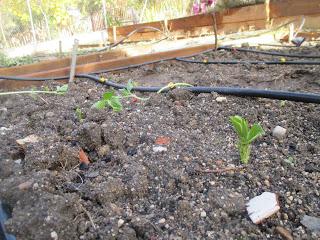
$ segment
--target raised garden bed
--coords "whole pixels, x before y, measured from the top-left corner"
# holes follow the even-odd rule
[[[227,96],[227,101],[216,101],[218,94],[193,94],[180,89],[161,94],[136,94],[151,98],[147,101],[123,100],[123,109],[120,113],[108,108],[101,110],[91,108],[107,89],[100,84],[84,79],[77,79],[66,95],[19,95],[1,98],[0,119],[1,148],[0,157],[0,199],[8,206],[12,216],[6,223],[7,231],[20,239],[220,239],[281,239],[277,227],[285,228],[297,239],[319,239],[319,235],[302,226],[300,221],[304,215],[319,217],[320,194],[319,184],[320,134],[319,105],[265,99],[245,98]],[[105,75],[105,77],[125,84],[130,79],[139,85],[164,85],[170,82],[182,82],[194,85],[235,86],[314,92],[320,92],[320,66],[256,65],[203,65],[172,61],[155,64]],[[253,142],[251,160],[247,166],[241,165],[236,147],[237,138],[228,118],[236,114],[245,117],[250,123],[259,122],[265,131],[265,135]],[[266,191],[277,193],[279,197],[280,211],[258,225],[252,223],[247,214],[245,205],[248,200]],[[198,60],[272,60],[279,58],[248,53],[220,51],[215,53],[207,53],[194,58]],[[287,135],[280,140],[272,136],[272,131],[277,125],[287,129]],[[79,151],[81,147],[89,157],[91,164],[79,166]],[[21,147],[15,141],[35,134],[38,139]],[[303,54],[320,54],[319,48],[304,50]],[[47,86],[51,87],[57,83],[48,82]]]

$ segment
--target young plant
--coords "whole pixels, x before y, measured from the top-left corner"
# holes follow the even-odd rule
[[[132,80],[129,80],[127,84],[126,88],[120,90],[121,94],[121,97],[124,98],[133,98],[144,101],[148,100],[150,98],[143,98],[139,97],[133,93],[132,92],[133,86],[134,88],[134,82],[133,84]]]
[[[128,98],[132,98],[144,101],[148,100],[150,98],[142,98],[132,93],[133,85],[132,81],[130,79],[126,87],[126,88],[120,90],[121,95],[115,95],[117,94],[113,91],[108,91],[104,93],[102,99],[97,102],[93,105],[93,107],[99,109],[103,109],[108,106],[112,108],[113,110],[114,111],[119,112],[117,111],[122,111],[123,107],[121,101],[121,99]]]
[[[75,111],[77,117],[80,123],[83,122],[84,118],[84,115],[82,111],[78,106]]]
[[[0,92],[0,96],[8,95],[23,94],[30,94],[34,96],[36,94],[49,94],[62,95],[66,93],[68,89],[68,85],[66,84],[58,87],[57,87],[55,91],[47,90],[30,90],[24,91],[6,92]]]
[[[253,124],[251,128],[249,126],[247,120],[241,117],[236,115],[237,116],[232,116],[230,117],[230,121],[239,138],[237,146],[239,150],[240,154],[241,163],[246,164],[248,163],[250,158],[251,144],[253,141],[264,134],[264,131],[261,126],[257,123]]]
[[[123,108],[122,104],[120,100],[120,96],[117,96],[114,91],[108,91],[104,93],[101,100],[97,101],[93,106],[94,107],[97,109],[103,109],[108,106],[110,106],[113,110],[113,111],[117,112],[122,110]]]

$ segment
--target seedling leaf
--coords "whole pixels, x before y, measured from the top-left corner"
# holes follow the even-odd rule
[[[108,101],[109,106],[112,107],[113,110],[117,112],[117,111],[121,111],[123,108],[121,103],[119,97],[113,96],[115,97],[113,97],[109,100]]]
[[[230,120],[235,130],[240,137],[242,134],[242,129],[241,118],[240,120],[239,116],[233,116],[229,118],[231,119]]]
[[[129,92],[131,92],[134,86],[133,81],[130,79],[127,84],[126,90]]]
[[[250,129],[247,120],[241,117],[236,115],[237,116],[232,116],[230,117],[230,121],[233,126],[234,129],[238,135],[239,140],[238,143],[238,147],[240,154],[240,158],[242,163],[247,164],[249,160],[250,156],[250,145],[255,139],[264,134],[264,132],[261,126],[257,123],[255,123]]]
[[[103,99],[106,100],[110,100],[114,95],[115,97],[115,93],[112,91],[108,91],[103,94]]]
[[[251,128],[249,131],[248,136],[247,143],[249,144],[254,141],[254,140],[260,136],[262,136],[264,134],[264,130],[262,128],[259,124],[255,123]]]
[[[107,101],[105,100],[99,100],[101,101],[96,101],[98,102],[94,103],[93,107],[100,110],[105,108],[107,103]]]
[[[66,83],[65,85],[59,86],[56,88],[56,92],[59,94],[63,94],[67,92],[68,90],[68,86]]]

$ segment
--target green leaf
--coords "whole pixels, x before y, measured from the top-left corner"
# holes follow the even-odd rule
[[[243,118],[239,116],[235,115],[230,117],[230,121],[232,124],[239,137],[240,138],[246,137],[244,135],[244,127]]]
[[[94,103],[93,107],[100,110],[105,108],[107,104],[107,101],[105,100],[99,100],[101,101],[96,101],[98,102]]]
[[[57,93],[62,94],[66,93],[68,89],[68,84],[63,84],[65,85],[59,86],[57,87],[56,90]]]
[[[129,97],[134,94],[131,93],[133,92],[131,92],[134,86],[134,85],[132,81],[133,80],[129,80],[125,89],[121,89],[120,91],[122,96],[125,97]]]
[[[121,90],[121,95],[124,97],[128,97],[132,95],[132,93],[126,89],[121,89],[120,92]]]
[[[260,124],[255,123],[251,128],[249,131],[247,139],[247,143],[249,144],[254,141],[254,140],[260,136],[262,136],[264,133],[264,131],[260,125]]]
[[[115,94],[114,91],[108,91],[104,93],[102,98],[105,100],[110,100],[113,96],[114,98]]]
[[[75,111],[78,119],[81,123],[83,120],[83,113],[79,107],[78,108],[77,107]]]
[[[109,101],[108,99],[108,104],[111,108],[112,107],[113,110],[117,112],[122,110],[123,108],[122,104],[121,103],[119,97],[112,97]]]
[[[133,81],[130,79],[127,84],[126,89],[127,91],[131,93],[132,90],[134,86]]]

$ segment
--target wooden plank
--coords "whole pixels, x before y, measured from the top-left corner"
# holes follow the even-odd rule
[[[76,71],[77,74],[82,73],[87,73],[94,72],[102,70],[112,69],[122,67],[145,63],[146,62],[167,60],[172,58],[192,55],[212,48],[215,46],[212,44],[203,45],[194,47],[185,48],[163,52],[142,55],[138,56],[122,58],[112,60],[108,60],[95,63],[91,63],[84,65],[77,66]],[[45,72],[41,72],[23,75],[23,76],[28,77],[45,77],[62,76],[67,76],[70,70],[70,67],[66,67],[62,68]]]
[[[12,90],[24,88],[29,88],[35,86],[40,86],[44,85],[44,82],[40,81],[14,81],[0,80],[0,89],[3,90]],[[65,81],[58,81],[60,82],[67,83],[67,80],[63,80]]]
[[[320,13],[320,4],[319,0],[310,0],[306,1],[296,0],[274,0],[270,2],[270,13],[269,17],[272,19],[277,18],[295,16],[316,14]],[[255,24],[251,21],[258,21],[257,26],[261,24],[260,20],[265,20],[268,18],[265,4],[259,4],[251,6],[230,9],[219,13],[216,13],[217,25],[235,24],[251,22],[251,26]],[[210,14],[201,14],[197,15],[170,20],[168,20],[168,28],[173,36],[178,32],[180,32],[186,29],[212,26],[212,19]],[[145,26],[151,26],[162,30],[164,25],[164,21],[155,22],[119,27],[117,29],[117,35],[118,39],[124,37],[136,29]],[[159,34],[151,34],[156,32],[150,29],[146,29],[136,36],[132,36],[129,41],[135,42],[136,41],[142,41],[156,39],[160,39]],[[111,33],[112,29],[110,27],[107,32]],[[112,42],[112,37],[108,40]],[[146,35],[143,33],[149,33]]]
[[[55,60],[45,61],[38,63],[31,64],[27,65],[13,67],[7,68],[0,68],[0,75],[7,76],[11,76],[11,75],[15,76],[32,73],[37,72],[49,71],[50,70],[70,66],[71,61],[70,57],[66,58],[60,59]],[[97,53],[90,54],[78,57],[77,62],[78,65],[87,64],[92,62],[96,62],[105,60],[128,56],[125,52],[118,50],[114,51]]]
[[[105,46],[105,44],[101,43],[99,44],[79,44],[79,48],[81,49],[88,48],[94,48],[101,47],[101,48]]]
[[[307,15],[318,14],[320,11],[320,1],[318,0],[279,0],[275,1],[271,1],[270,4],[270,17],[273,18],[285,17],[303,15]]]
[[[320,32],[301,32],[297,34],[297,37],[303,37],[308,41],[310,41],[315,40],[320,38]],[[281,41],[286,42],[290,41],[289,40],[289,35],[284,36],[281,40]]]

